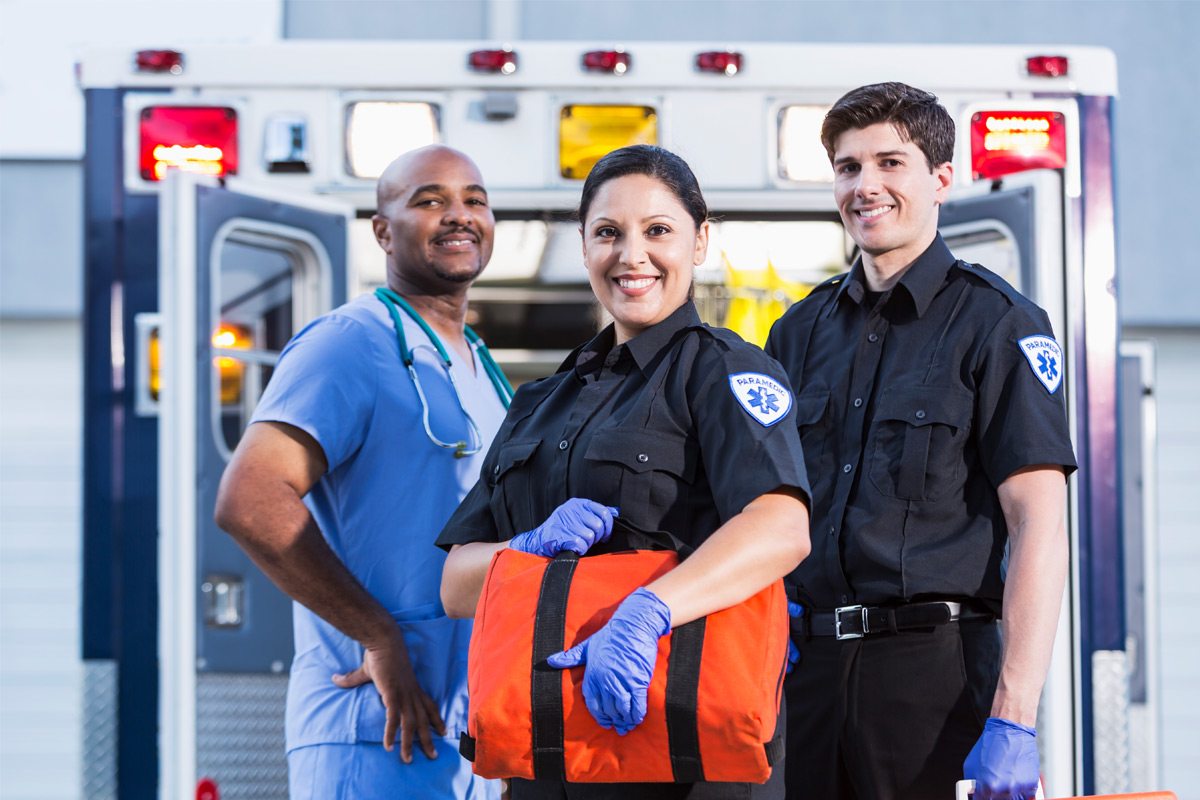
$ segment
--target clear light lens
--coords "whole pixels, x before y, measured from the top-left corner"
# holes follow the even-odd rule
[[[779,176],[791,181],[831,183],[834,179],[832,168],[827,154],[820,141],[820,129],[829,106],[793,105],[782,108],[779,117]]]
[[[429,103],[376,101],[360,101],[348,106],[346,133],[346,160],[348,172],[355,177],[373,179],[378,177],[390,162],[403,153],[439,141],[438,118],[437,107]]]

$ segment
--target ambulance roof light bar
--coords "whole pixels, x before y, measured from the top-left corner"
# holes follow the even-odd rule
[[[1069,60],[1067,56],[1058,55],[1054,56],[1040,55],[1028,57],[1026,61],[1026,68],[1027,74],[1033,77],[1042,77],[1051,78],[1068,76],[1069,70]]]
[[[582,59],[582,68],[588,72],[599,72],[622,75],[628,71],[631,65],[631,55],[620,48],[611,50],[600,50],[584,52]]]
[[[517,71],[518,61],[517,54],[510,48],[502,48],[500,49],[485,49],[472,51],[469,55],[468,61],[470,68],[477,72],[492,73],[497,73],[505,75],[511,75]]]
[[[988,179],[995,180],[1009,174],[1036,169],[1062,169],[1068,165],[1067,125],[1063,114],[1057,111],[983,110],[972,114],[970,123],[971,170],[974,180]]]
[[[706,51],[696,54],[695,65],[697,71],[721,74],[732,76],[736,74],[741,70],[743,62],[743,56],[741,52],[727,51]]]

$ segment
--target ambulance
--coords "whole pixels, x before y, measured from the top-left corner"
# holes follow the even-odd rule
[[[941,210],[942,233],[958,257],[987,265],[1047,310],[1065,354],[1065,390],[1080,469],[1070,480],[1071,571],[1038,727],[1047,796],[1126,790],[1155,763],[1154,644],[1141,594],[1142,528],[1122,520],[1121,439],[1137,397],[1122,406],[1115,288],[1113,127],[1118,75],[1112,52],[1086,47],[607,43],[283,42],[268,45],[89,51],[78,67],[86,102],[85,464],[83,653],[86,665],[86,765],[89,796],[129,798],[285,798],[282,708],[292,650],[290,603],[212,521],[216,485],[285,344],[308,320],[384,282],[384,260],[371,235],[375,179],[393,156],[436,141],[464,150],[480,164],[497,220],[494,258],[471,294],[469,318],[515,383],[546,374],[603,323],[582,268],[575,209],[587,170],[607,151],[632,143],[656,143],[683,155],[699,176],[714,220],[709,260],[698,272],[697,303],[705,319],[761,344],[772,321],[818,282],[847,268],[855,254],[834,207],[829,162],[817,139],[821,118],[836,97],[859,85],[895,79],[935,92],[957,122],[952,199]]]

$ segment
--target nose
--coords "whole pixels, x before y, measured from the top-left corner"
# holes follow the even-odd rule
[[[645,244],[641,237],[635,235],[624,237],[622,246],[619,251],[619,260],[622,265],[629,266],[637,266],[646,262],[646,251]]]
[[[445,207],[443,217],[443,224],[466,226],[472,222],[473,218],[469,208],[466,203],[460,200],[448,201]]]
[[[872,165],[866,164],[861,166],[857,176],[857,180],[855,188],[855,194],[861,198],[868,198],[881,193],[882,189],[879,170]]]

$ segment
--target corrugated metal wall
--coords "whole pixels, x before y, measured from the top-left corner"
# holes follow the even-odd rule
[[[83,668],[79,651],[82,367],[80,361],[80,324],[76,321],[0,320],[0,724],[0,794],[7,800],[79,798],[81,766]]]

